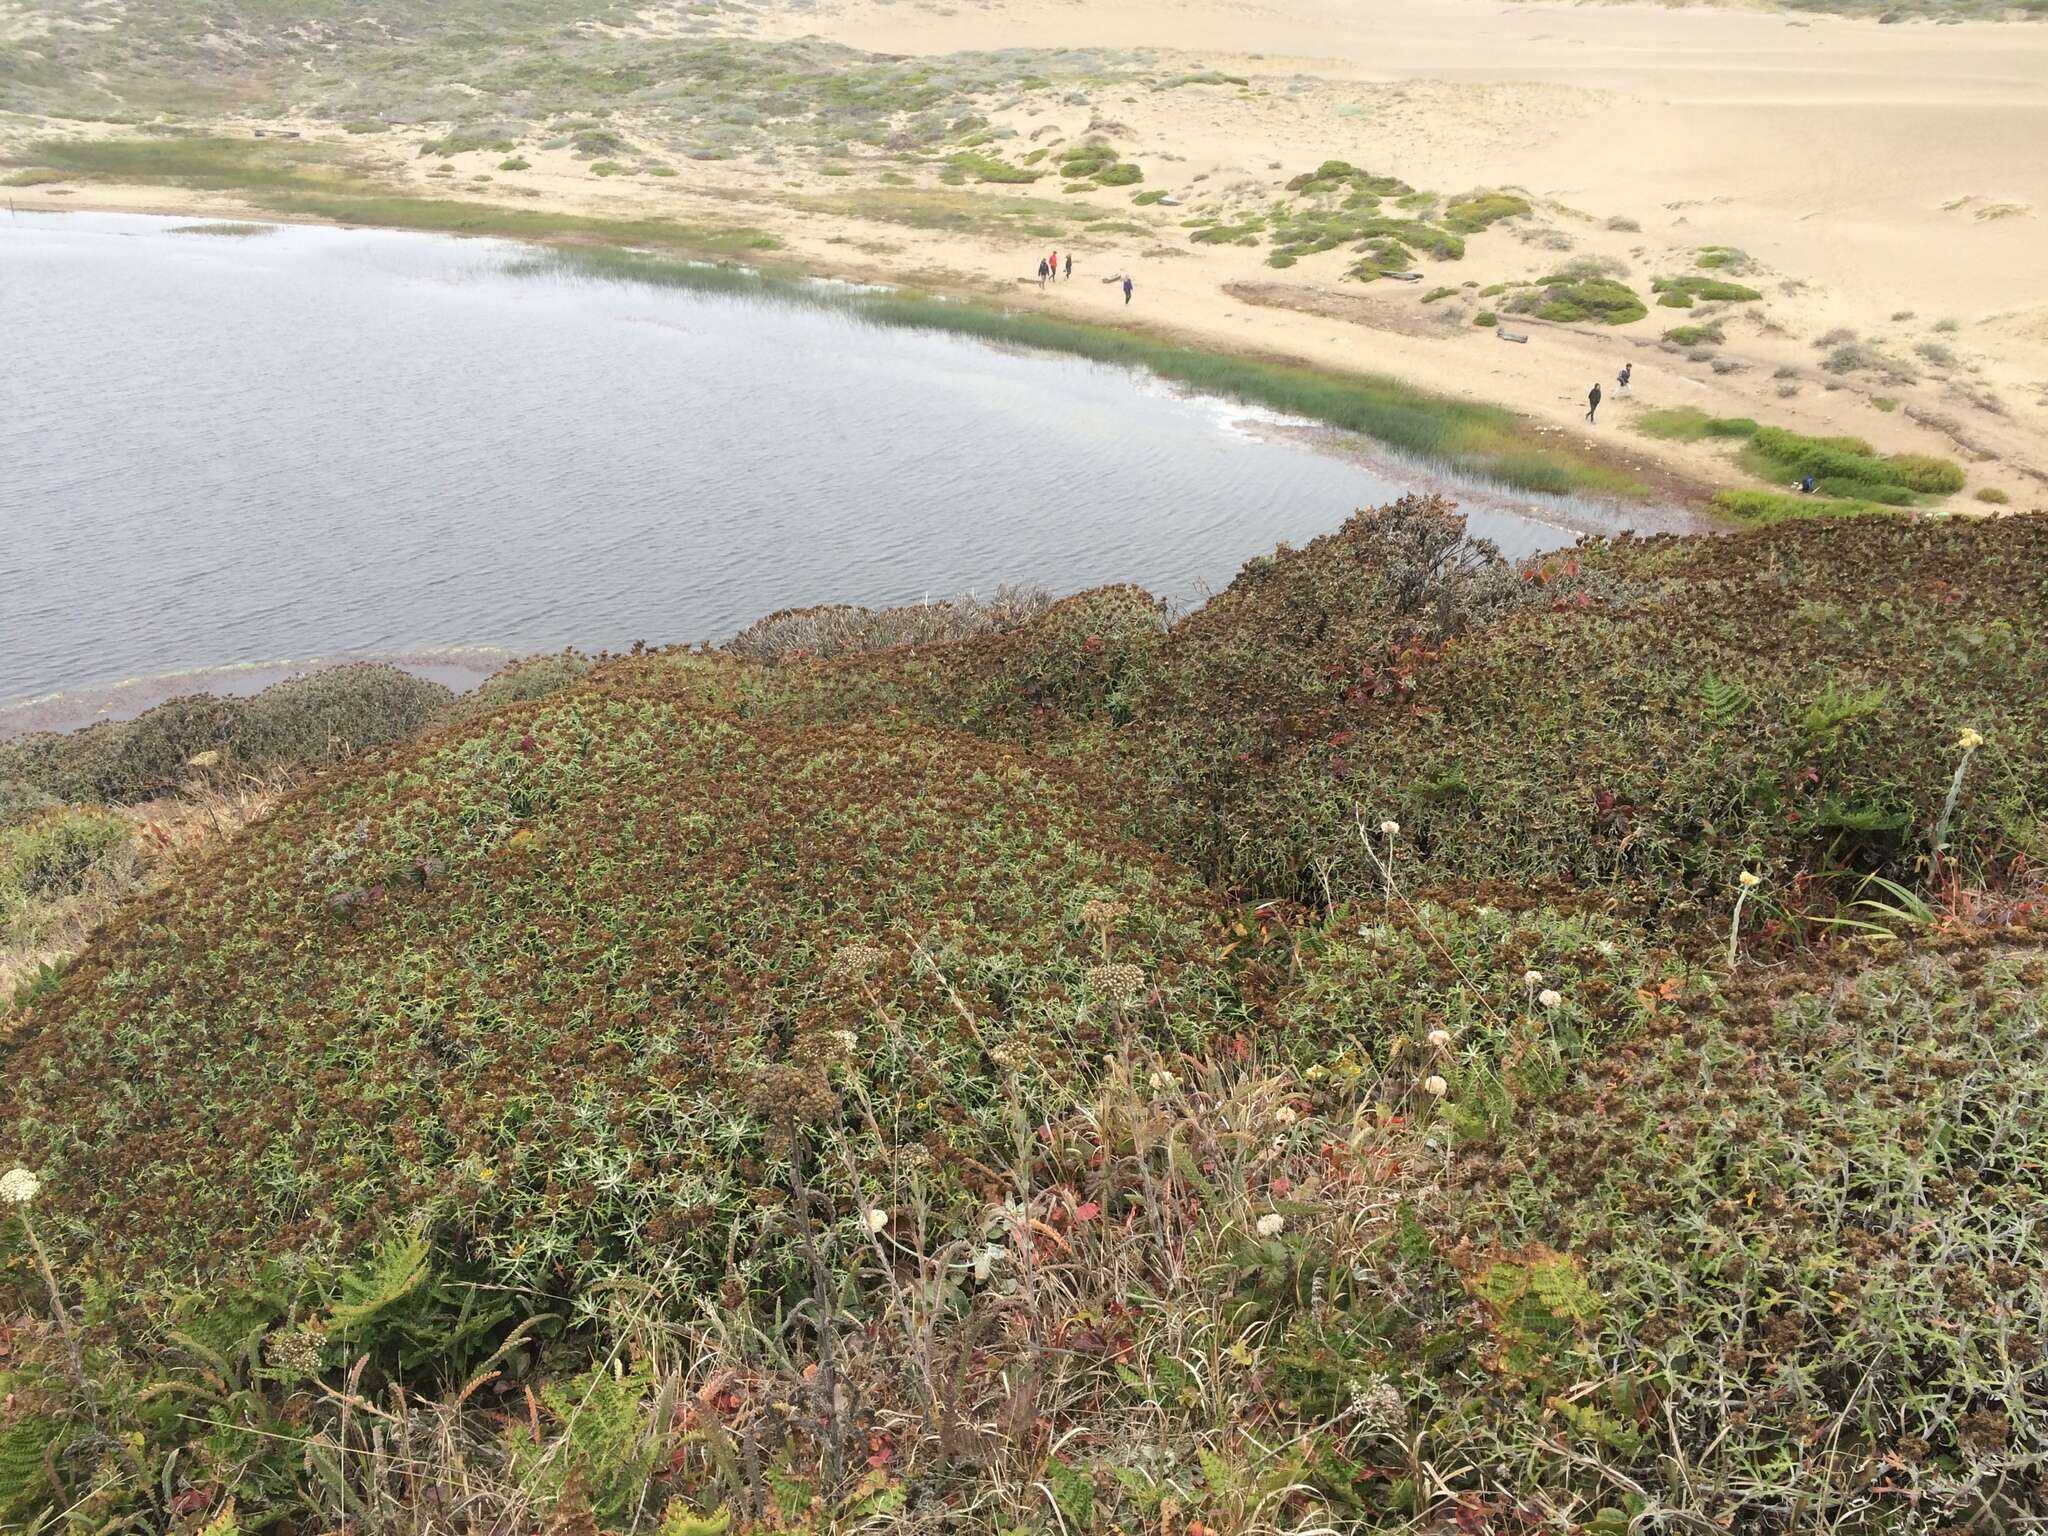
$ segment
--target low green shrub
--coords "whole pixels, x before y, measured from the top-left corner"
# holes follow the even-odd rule
[[[952,168],[981,182],[997,184],[1024,184],[1038,180],[1044,173],[1040,168],[1012,165],[990,154],[974,151],[961,151],[948,156],[945,163]]]
[[[1120,157],[1115,149],[1107,145],[1096,144],[1076,146],[1061,153],[1056,159],[1062,175],[1074,179],[1091,178],[1119,163]]]
[[[2010,496],[2000,488],[1987,486],[1979,489],[1975,494],[1975,499],[1986,504],[1999,505],[2009,504]]]
[[[1446,227],[1462,235],[1477,233],[1504,219],[1527,215],[1532,209],[1526,198],[1517,195],[1495,192],[1474,192],[1452,198],[1443,209],[1442,218]]]
[[[1915,492],[1901,485],[1875,483],[1862,480],[1824,476],[1816,479],[1816,491],[1825,496],[1855,499],[1887,506],[1909,505],[1916,501]]]
[[[1661,295],[1682,297],[1688,300],[1719,302],[1750,302],[1759,300],[1764,296],[1758,290],[1719,279],[1690,276],[1653,279],[1652,292]]]
[[[1538,318],[1560,323],[1594,322],[1609,325],[1625,324],[1642,318],[1648,313],[1639,296],[1622,282],[1614,278],[1557,273],[1540,281],[1536,286],[1515,295],[1506,306],[1513,313],[1532,313]]]
[[[1752,467],[1765,474],[1811,474],[1819,479],[1899,487],[1922,494],[1947,495],[1961,489],[1965,481],[1963,470],[1951,461],[1926,455],[1902,454],[1880,459],[1870,444],[1857,438],[1816,439],[1776,428],[1764,428],[1751,441]]]
[[[438,138],[422,142],[418,151],[419,156],[451,157],[457,154],[490,151],[509,153],[515,148],[515,141],[505,135],[477,130],[458,130]]]
[[[1120,162],[1095,171],[1090,179],[1100,185],[1112,187],[1132,185],[1143,181],[1143,173],[1138,165],[1128,162]]]
[[[30,901],[45,901],[75,894],[94,870],[132,852],[136,828],[119,814],[95,806],[64,806],[0,829],[0,919]]]
[[[1903,453],[1891,455],[1885,462],[1896,472],[1901,483],[1911,490],[1923,494],[1940,496],[1952,494],[1963,489],[1966,477],[1960,466],[1950,460],[1928,455]]]
[[[1415,190],[1397,178],[1363,171],[1342,160],[1326,160],[1316,171],[1299,174],[1286,183],[1286,190],[1300,195],[1344,191],[1376,198],[1409,195]]]
[[[1671,328],[1663,332],[1662,339],[1681,347],[1693,347],[1721,343],[1725,338],[1725,332],[1718,322],[1700,325],[1688,325]]]

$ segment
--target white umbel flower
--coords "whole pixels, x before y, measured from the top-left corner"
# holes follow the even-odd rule
[[[0,1176],[0,1202],[12,1205],[26,1205],[32,1202],[40,1192],[41,1182],[33,1172],[25,1168],[17,1167]]]
[[[1257,1220],[1256,1229],[1260,1236],[1269,1238],[1279,1235],[1285,1228],[1285,1217],[1278,1213],[1270,1213]]]
[[[1561,1005],[1563,1001],[1562,995],[1553,989],[1546,989],[1538,994],[1537,1000],[1540,1005],[1547,1009],[1553,1009]]]
[[[1524,972],[1522,980],[1525,986],[1532,989],[1541,987],[1545,979],[1544,975],[1540,970],[1530,969]]]
[[[1384,836],[1391,838],[1399,836],[1401,828],[1397,820],[1387,819],[1380,824],[1380,830]]]
[[[1425,1092],[1435,1098],[1441,1099],[1447,1094],[1449,1086],[1446,1079],[1440,1075],[1432,1074],[1424,1080],[1422,1086]]]
[[[1441,1028],[1435,1028],[1428,1033],[1427,1040],[1430,1045],[1440,1051],[1450,1046],[1452,1038],[1449,1032]]]
[[[870,1208],[864,1214],[864,1223],[870,1234],[878,1234],[889,1224],[890,1218],[889,1213],[879,1208]]]

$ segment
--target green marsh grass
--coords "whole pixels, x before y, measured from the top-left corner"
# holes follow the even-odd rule
[[[1743,438],[1755,436],[1759,424],[1747,418],[1717,418],[1695,408],[1680,407],[1647,412],[1635,420],[1634,427],[1644,434],[1672,441],[1690,442],[1708,438]]]
[[[276,226],[262,223],[220,221],[177,226],[170,233],[225,238],[252,238],[275,233]]]

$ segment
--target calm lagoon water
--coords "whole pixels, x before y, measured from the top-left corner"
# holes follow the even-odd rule
[[[1304,542],[1415,481],[1275,435],[1256,410],[1174,395],[1147,377],[1077,360],[1021,354],[947,336],[880,329],[828,310],[589,279],[538,262],[516,244],[286,225],[247,239],[179,232],[180,221],[77,213],[0,219],[0,706],[62,692],[36,723],[108,707],[107,684],[208,668],[190,687],[312,658],[399,657],[430,665],[452,648],[550,649],[720,638],[777,607],[831,601],[888,605],[1024,582],[1064,591],[1125,579],[1181,603],[1197,600],[1278,541]],[[1516,554],[1572,542],[1562,526],[1468,503],[1474,527]]]

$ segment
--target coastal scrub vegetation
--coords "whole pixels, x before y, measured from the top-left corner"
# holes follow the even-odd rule
[[[1500,221],[1530,213],[1528,199],[1506,192],[1474,191],[1449,199],[1438,213],[1439,198],[1392,177],[1369,172],[1341,160],[1328,160],[1313,172],[1300,173],[1285,184],[1292,196],[1249,218],[1215,216],[1194,221],[1196,243],[1234,243],[1270,228],[1272,249],[1267,264],[1283,269],[1310,255],[1348,245],[1360,258],[1348,267],[1347,276],[1365,282],[1411,267],[1420,254],[1438,260],[1459,260],[1465,253],[1465,236],[1481,232]]]
[[[39,1529],[572,1530],[1383,1531],[2019,1529],[2044,1503],[2048,1030],[2047,522],[1854,517],[1710,538],[1620,538],[1519,561],[1470,540],[1446,503],[1412,498],[1248,565],[1222,594],[1177,622],[1131,587],[880,614],[828,609],[771,616],[727,646],[534,659],[467,701],[360,670],[270,701],[174,700],[133,750],[192,794],[299,751],[296,788],[105,920],[80,954],[33,977],[1,1025],[0,1518]],[[38,741],[0,753],[0,901],[52,900],[125,846],[103,805],[122,733],[103,726],[90,753]]]
[[[1576,262],[1542,279],[1506,300],[1505,307],[1511,313],[1524,314],[1559,323],[1593,322],[1615,326],[1641,319],[1648,313],[1639,296],[1600,262],[1590,259]]]

